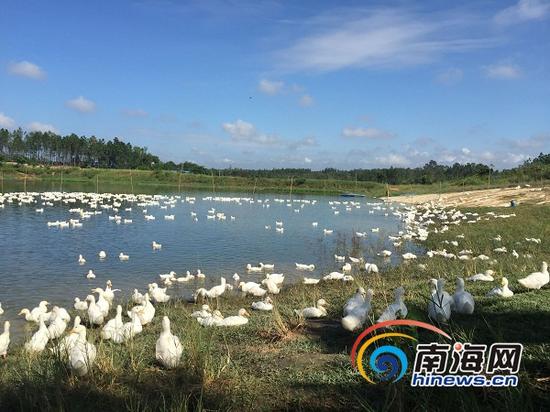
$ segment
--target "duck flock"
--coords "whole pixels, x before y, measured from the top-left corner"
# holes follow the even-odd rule
[[[24,350],[32,354],[38,354],[46,350],[59,354],[76,375],[85,375],[93,366],[98,352],[95,344],[87,339],[88,328],[100,328],[100,339],[123,344],[142,332],[155,318],[156,308],[167,303],[172,298],[170,288],[178,284],[208,277],[198,268],[194,273],[186,271],[185,275],[179,275],[174,271],[160,275],[142,291],[134,289],[130,296],[134,306],[124,314],[121,304],[116,304],[115,292],[122,292],[114,287],[111,280],[107,280],[104,287],[95,287],[85,298],[75,297],[71,311],[56,305],[49,309],[50,302],[44,300],[32,309],[24,308],[18,313],[28,322],[39,327],[24,344]],[[44,222],[50,228],[76,228],[86,224],[88,219],[106,212],[108,219],[116,224],[132,224],[134,220],[121,217],[118,212],[139,208],[145,220],[156,220],[149,210],[156,207],[166,211],[181,201],[193,206],[197,198],[178,196],[46,192],[42,193],[9,193],[0,195],[0,210],[5,204],[30,205],[41,215],[44,209],[59,204],[80,206],[69,209],[69,213],[77,218]],[[243,273],[222,277],[212,288],[200,287],[195,290],[192,301],[199,305],[191,315],[203,327],[237,327],[247,324],[251,315],[244,307],[235,314],[222,315],[218,302],[234,289],[245,295],[261,298],[250,305],[252,311],[273,311],[274,305],[273,296],[279,294],[284,287],[286,275],[276,272],[276,263],[243,264]],[[379,250],[376,254],[378,259],[386,260],[399,251],[404,242],[426,240],[431,233],[446,233],[451,225],[474,224],[485,220],[514,218],[515,214],[476,213],[444,208],[432,202],[421,207],[379,203],[366,203],[370,207],[369,214],[378,210],[386,216],[391,214],[402,221],[403,229],[387,236],[394,250]],[[466,289],[466,282],[495,282],[495,273],[489,269],[465,279],[458,277],[453,295],[446,291],[444,278],[429,280],[430,296],[427,307],[428,316],[435,322],[446,323],[454,313],[473,315],[475,308],[474,298]],[[310,276],[316,266],[308,262],[295,262],[295,270],[303,275],[301,279],[304,285],[321,285],[336,282],[353,282],[355,272],[380,273],[378,265],[362,256],[351,256],[334,254],[334,262],[342,268],[317,277]],[[341,325],[345,330],[354,331],[362,328],[371,319],[374,291],[359,286],[343,307]],[[464,261],[477,260],[493,264],[505,253],[519,259],[519,253],[502,246],[495,247],[491,256],[477,255],[467,248],[453,254],[448,248],[458,249],[465,240],[465,235],[458,235],[455,240],[444,240],[442,249],[423,251],[428,258]],[[164,368],[175,368],[179,363],[184,349],[178,337],[171,333],[171,320],[165,315],[161,320],[162,330],[154,348],[157,360]],[[405,288],[401,286],[394,289],[394,300],[375,319],[380,322],[407,317],[408,311],[405,302]],[[539,289],[550,282],[547,263],[542,261],[540,271],[529,274],[517,281],[525,289]],[[324,318],[327,314],[328,301],[320,298],[314,306],[294,309],[296,316],[305,319]],[[202,197],[203,201],[241,204],[255,202],[268,209],[272,201],[241,197],[219,197]],[[498,298],[513,298],[513,294],[506,277],[501,277],[499,286],[487,290],[487,296]],[[274,198],[272,202],[285,204],[298,213],[307,205],[315,205],[318,201],[299,199],[291,200]],[[341,210],[349,211],[366,204],[354,201],[330,201],[329,205],[337,216]],[[7,357],[10,341],[10,322],[5,320],[4,331],[0,336],[0,356]],[[126,261],[132,258],[121,250],[112,257],[105,250],[97,250],[97,257],[101,260],[113,258]],[[226,214],[211,207],[206,216],[210,220],[226,220]],[[265,225],[265,231],[273,228],[279,233],[284,233],[284,221],[277,221]],[[518,251],[525,244],[540,244],[541,238],[527,238],[516,242]],[[400,254],[403,261],[412,264],[418,256],[409,252]],[[162,253],[163,245],[153,240],[150,244],[152,250]],[[86,257],[81,254],[76,259],[75,265],[86,264]],[[195,221],[199,220],[199,213],[191,211],[190,218]],[[357,238],[368,237],[369,232],[355,232]],[[331,236],[333,229],[324,227],[323,235]],[[175,215],[166,213],[163,220],[175,220]],[[92,269],[84,277],[96,279]],[[491,240],[497,244],[503,241],[500,235]],[[418,270],[425,270],[427,265],[419,263]],[[380,228],[371,228],[370,233],[378,233]],[[320,222],[311,222],[312,227],[318,228]],[[245,279],[255,274],[254,281]],[[0,316],[4,313],[0,302]],[[524,252],[524,258],[533,257]],[[237,218],[229,215],[230,221]],[[258,281],[257,274],[264,278]]]

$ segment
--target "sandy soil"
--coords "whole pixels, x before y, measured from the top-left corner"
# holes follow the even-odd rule
[[[550,204],[550,188],[513,187],[515,188],[501,188],[439,194],[408,195],[398,196],[383,199],[410,204],[419,204],[426,203],[431,201],[438,202],[445,206],[459,206],[474,207],[478,206],[497,207],[505,207],[510,206],[510,201],[515,200],[517,204],[527,203],[530,204]]]

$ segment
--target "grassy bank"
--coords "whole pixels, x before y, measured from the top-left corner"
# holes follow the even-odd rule
[[[355,283],[327,282],[315,286],[301,285],[286,286],[275,299],[275,313],[254,313],[246,326],[235,328],[201,328],[189,314],[198,307],[181,301],[158,306],[155,318],[129,345],[119,345],[100,341],[98,330],[90,331],[87,338],[98,346],[98,358],[91,374],[82,378],[73,377],[61,361],[48,352],[31,358],[18,347],[11,348],[7,360],[0,360],[0,410],[52,409],[59,410],[132,410],[136,411],[171,410],[359,410],[541,410],[549,404],[550,348],[550,287],[531,293],[521,289],[516,280],[538,269],[541,261],[549,259],[550,237],[550,208],[528,206],[516,208],[517,217],[452,226],[447,233],[431,234],[425,245],[428,249],[446,249],[455,253],[462,249],[472,249],[474,253],[494,256],[499,260],[493,267],[485,262],[451,260],[437,257],[386,269],[376,275],[354,273]],[[449,290],[453,290],[456,277],[478,273],[490,267],[495,271],[497,281],[505,274],[516,295],[509,300],[489,299],[484,294],[496,284],[466,283],[476,300],[476,310],[473,316],[453,315],[450,324],[442,327],[456,340],[488,344],[494,342],[521,342],[525,346],[519,386],[511,389],[473,388],[466,389],[444,388],[422,389],[410,388],[408,376],[396,384],[368,385],[349,364],[349,350],[357,335],[343,331],[339,323],[342,306],[358,285],[375,290],[373,319],[393,300],[393,289],[401,284],[405,287],[409,318],[428,322],[426,311],[429,277],[445,277]],[[181,367],[166,372],[154,360],[155,342],[159,334],[162,315],[168,315],[172,321],[172,332],[181,338],[184,349]],[[293,313],[293,309],[309,306],[322,296],[330,304],[328,318],[318,321],[304,322]],[[223,314],[233,314],[241,307],[249,307],[254,298],[244,298],[236,294],[219,299]],[[499,245],[519,251],[519,260],[508,254],[495,256],[493,249]],[[456,239],[459,234],[466,236],[456,248],[441,242]],[[354,256],[362,253],[361,242],[356,241],[348,252]],[[434,339],[433,335],[418,332],[419,340],[428,342]],[[525,243],[524,237],[542,238],[542,244]],[[496,243],[491,239],[499,233],[503,242]],[[474,210],[482,214],[495,208]],[[418,268],[418,263],[427,264],[425,271]]]
[[[0,171],[3,175],[2,183],[4,191],[39,190],[79,190],[104,192],[109,191],[141,193],[152,193],[187,190],[232,191],[288,193],[337,194],[345,192],[352,192],[376,196],[385,196],[387,188],[385,184],[373,182],[327,179],[316,179],[252,178],[178,173],[173,171],[162,171],[111,169],[102,169],[70,167],[29,166],[4,163],[0,165]],[[419,184],[390,186],[392,195],[402,195],[455,192],[488,188],[488,182],[476,178],[465,181],[444,182],[435,184]],[[497,181],[493,180],[490,187],[504,187],[528,182],[511,182],[507,180]],[[543,182],[530,182],[540,186]]]

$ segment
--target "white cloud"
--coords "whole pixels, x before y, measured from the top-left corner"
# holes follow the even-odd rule
[[[507,25],[520,23],[533,20],[541,20],[550,14],[550,3],[546,1],[536,0],[519,0],[517,4],[504,9],[495,15],[494,19],[497,24]]]
[[[0,112],[0,127],[10,129],[15,127],[15,120],[6,115],[2,112]]]
[[[375,157],[375,163],[381,166],[385,166],[404,167],[410,165],[410,161],[404,155],[393,153],[389,153],[391,154],[380,156]]]
[[[469,148],[465,147],[464,146],[461,150],[461,152],[465,155],[469,155],[471,152]]]
[[[92,101],[83,97],[84,96],[79,96],[79,97],[69,100],[66,102],[66,106],[82,113],[89,113],[94,111],[96,107],[96,104]]]
[[[434,14],[422,15],[402,10],[380,9],[368,10],[347,10],[342,13],[335,12],[328,16],[319,16],[304,23],[304,27],[310,28],[310,33],[294,42],[291,46],[275,53],[279,66],[288,71],[332,71],[348,68],[375,68],[386,67],[399,68],[405,65],[416,65],[429,62],[446,53],[457,53],[490,46],[496,42],[492,39],[482,38],[471,38],[462,36],[471,23],[467,19]]]
[[[147,115],[149,114],[145,111],[141,109],[124,109],[122,112],[125,116],[130,117],[136,117],[141,118],[149,116]]]
[[[308,164],[311,163],[312,163],[312,159],[308,157],[305,157],[304,160],[304,162]]]
[[[29,124],[28,123],[27,129],[32,132],[33,131],[48,132],[58,133],[58,130],[52,125],[34,121]]]
[[[13,62],[8,65],[8,71],[10,74],[29,78],[38,80],[46,77],[46,73],[37,65],[31,62],[27,61],[22,61],[18,62]]]
[[[302,96],[299,101],[300,106],[304,107],[308,107],[314,104],[314,100],[310,95],[306,94]]]
[[[284,86],[284,82],[280,81],[272,81],[265,79],[261,79],[258,85],[258,89],[263,93],[270,95],[275,95],[279,93],[283,90]]]
[[[519,67],[511,64],[501,63],[502,64],[497,64],[486,66],[484,68],[485,73],[487,77],[498,79],[511,79],[518,78],[521,74]]]
[[[451,68],[447,70],[438,74],[436,77],[437,82],[443,84],[450,85],[455,84],[461,81],[463,77],[463,72],[461,69],[455,68]]]
[[[245,121],[239,119],[232,123],[223,123],[222,127],[231,137],[233,141],[261,145],[275,145],[280,143],[280,140],[277,136],[269,135],[259,132],[254,125]]]
[[[357,127],[355,128],[351,127],[347,127],[342,130],[342,136],[350,138],[356,138],[379,139],[389,139],[395,137],[394,134],[386,131],[374,128],[367,128]]]

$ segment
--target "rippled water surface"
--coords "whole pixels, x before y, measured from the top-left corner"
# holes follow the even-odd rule
[[[381,266],[392,263],[375,255],[384,248],[394,250],[387,236],[402,229],[400,219],[374,199],[348,199],[332,196],[294,196],[290,202],[288,196],[274,195],[219,194],[214,196],[251,198],[247,200],[227,202],[210,198],[211,193],[190,193],[168,194],[155,206],[138,206],[136,202],[124,202],[116,213],[111,209],[95,209],[103,212],[82,221],[81,228],[64,228],[48,227],[47,221],[79,219],[78,213],[69,213],[70,208],[91,209],[80,203],[66,204],[57,201],[53,206],[44,206],[39,194],[33,204],[4,203],[0,213],[0,300],[5,311],[2,320],[11,320],[13,335],[19,335],[30,330],[18,313],[22,307],[34,308],[41,299],[72,309],[73,297],[84,299],[94,286],[104,287],[107,279],[127,297],[135,287],[143,292],[148,283],[159,280],[158,274],[174,271],[182,277],[188,269],[193,274],[200,268],[207,278],[173,285],[168,294],[188,298],[200,286],[209,287],[219,282],[220,276],[225,276],[231,283],[233,273],[238,272],[243,280],[259,280],[262,274],[246,274],[246,263],[275,263],[275,273],[284,273],[288,282],[300,281],[303,276],[316,277],[341,268],[342,263],[335,262],[334,254],[360,256]],[[296,272],[295,262],[315,264],[314,272]],[[226,220],[206,219],[210,208],[225,214]],[[116,214],[134,222],[130,224],[118,224],[108,218]],[[174,207],[161,208],[170,197],[176,200]],[[122,262],[117,258],[120,251],[130,256],[129,261]],[[283,221],[284,233],[276,233],[276,221]],[[162,244],[162,250],[154,252],[150,244],[154,241]],[[152,221],[145,220],[143,209],[157,218]],[[85,275],[91,268],[97,278],[89,281]],[[101,250],[107,251],[107,259],[100,260],[97,253]],[[415,249],[413,245],[404,245],[400,253]],[[187,195],[197,199],[193,205],[185,201]],[[87,262],[82,266],[77,261],[81,253]],[[324,228],[333,229],[335,233],[328,235],[323,233]],[[175,220],[165,220],[164,215],[175,215]],[[367,233],[367,237],[356,237],[358,231]],[[190,212],[196,212],[198,221],[194,221]],[[36,213],[36,208],[45,208],[43,213]],[[379,233],[372,233],[371,228],[380,228]],[[317,227],[312,226],[312,222],[319,222]],[[352,201],[361,207],[351,206]]]

